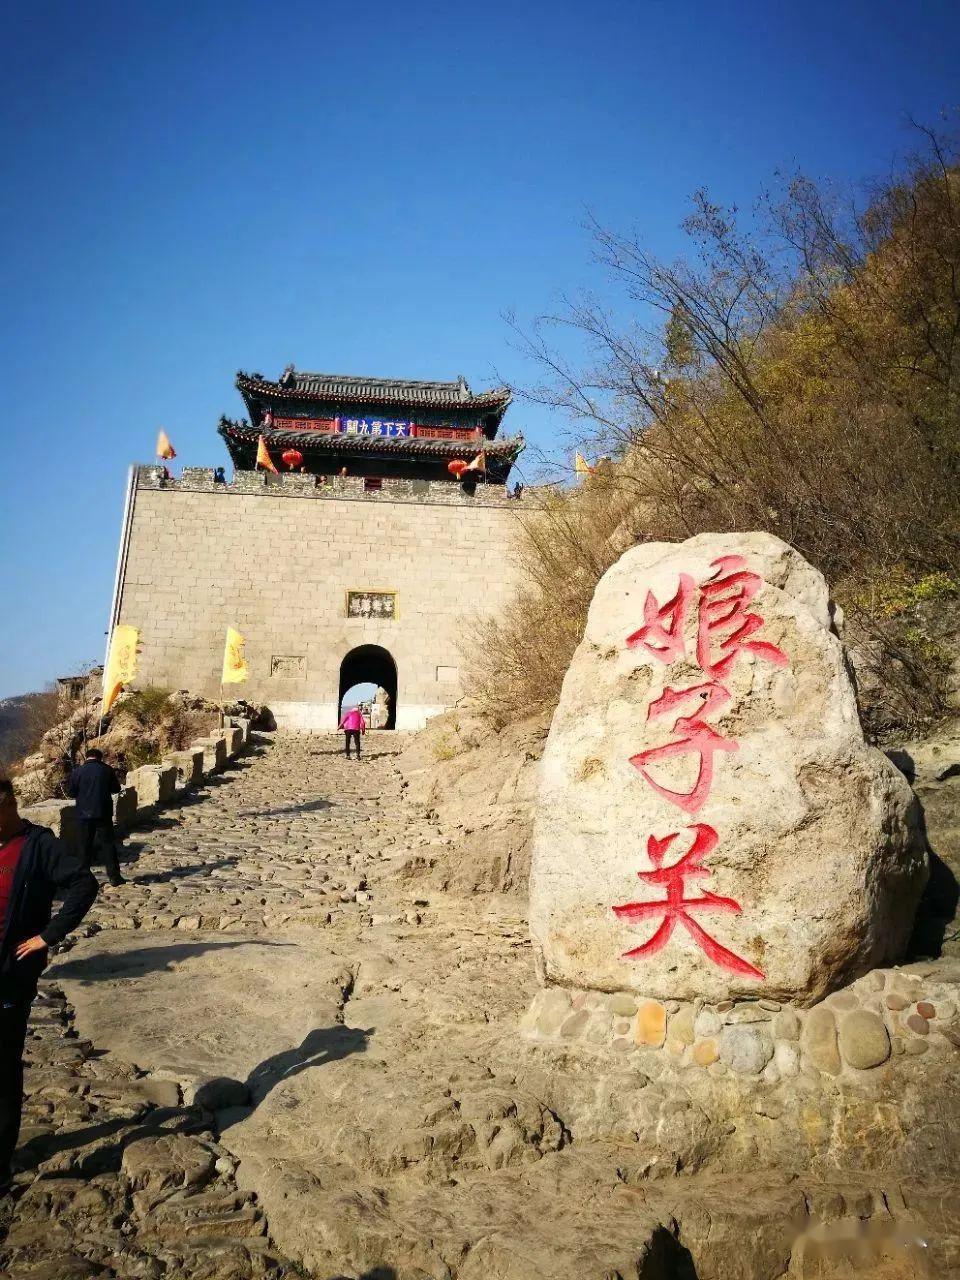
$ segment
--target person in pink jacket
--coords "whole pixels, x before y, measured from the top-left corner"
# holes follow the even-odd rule
[[[346,709],[340,721],[339,728],[345,732],[345,753],[349,760],[350,756],[351,738],[356,743],[356,757],[359,762],[361,751],[361,734],[365,734],[367,727],[365,719],[358,707]]]

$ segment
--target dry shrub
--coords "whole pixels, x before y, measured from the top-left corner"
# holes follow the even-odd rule
[[[211,733],[219,723],[219,706],[202,698],[158,687],[147,687],[124,694],[108,714],[106,731],[99,735],[101,726],[99,688],[91,689],[79,704],[59,704],[56,693],[46,697],[30,722],[35,732],[52,717],[52,721],[37,741],[38,756],[12,768],[21,804],[32,804],[53,797],[66,797],[66,781],[71,767],[81,761],[87,749],[95,745],[103,751],[108,762],[130,768],[161,761],[168,753],[186,748],[197,739]]]
[[[594,228],[600,257],[635,309],[635,323],[625,326],[592,301],[572,306],[564,316],[543,319],[525,339],[529,352],[549,369],[549,382],[528,392],[532,399],[566,410],[580,425],[580,436],[616,458],[580,491],[552,498],[526,528],[526,585],[503,620],[488,625],[480,638],[490,659],[471,690],[485,714],[499,724],[522,713],[510,705],[554,703],[597,580],[623,548],[614,530],[653,540],[679,541],[702,532],[765,530],[784,539],[824,572],[858,634],[862,660],[874,670],[878,699],[899,682],[900,727],[913,728],[943,712],[946,671],[942,638],[923,625],[923,592],[950,597],[960,584],[960,176],[956,152],[928,134],[926,150],[874,193],[860,212],[850,212],[806,179],[795,180],[767,210],[762,228],[743,233],[734,216],[699,194],[686,228],[696,249],[690,261],[666,265],[654,259],[637,239]],[[577,370],[550,348],[544,336],[552,322],[580,331],[592,362]],[[884,602],[892,593],[908,603],[892,613]]]
[[[219,722],[219,710],[216,705],[156,686],[149,686],[132,692],[117,703],[113,711],[109,728],[99,744],[111,757],[123,752],[130,768],[150,763],[158,763],[169,752],[185,749],[195,740],[212,732]]]
[[[488,655],[479,667],[470,658],[470,695],[480,712],[498,729],[555,704],[571,657],[582,636],[589,604],[598,579],[637,538],[635,507],[610,468],[603,468],[577,493],[544,490],[535,508],[521,516],[520,563],[525,584],[501,615],[479,621],[467,634],[466,652]]]

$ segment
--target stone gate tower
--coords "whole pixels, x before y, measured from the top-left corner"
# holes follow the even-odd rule
[[[391,695],[389,727],[418,728],[462,695],[464,662],[483,662],[483,654],[464,656],[463,639],[470,620],[501,608],[516,582],[514,548],[521,502],[507,495],[507,479],[524,440],[499,438],[500,423],[511,399],[508,387],[473,395],[465,381],[429,382],[299,373],[290,365],[277,381],[241,373],[236,378],[250,420],[222,419],[219,430],[236,470],[228,483],[222,468],[188,468],[175,480],[160,466],[132,467],[121,536],[111,624],[128,623],[141,630],[138,682],[217,696],[225,631],[229,624],[245,635],[250,678],[238,693],[269,705],[281,727],[334,729],[345,691],[368,681]],[[257,465],[258,446],[265,447],[274,472]]]

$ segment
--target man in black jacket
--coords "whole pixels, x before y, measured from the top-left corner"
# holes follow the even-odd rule
[[[18,1138],[22,1105],[23,1064],[22,1057],[30,1005],[36,993],[38,979],[46,963],[47,947],[58,943],[81,922],[99,891],[95,876],[48,830],[21,819],[11,782],[0,777],[0,1193],[9,1181],[10,1163]],[[64,897],[59,911],[51,919],[54,894]]]
[[[72,771],[68,784],[68,793],[75,798],[81,856],[89,869],[92,862],[97,834],[101,835],[104,848],[104,863],[111,885],[118,886],[124,883],[119,866],[113,824],[113,795],[122,790],[115,771],[103,761],[102,752],[93,748],[87,752],[85,763]]]

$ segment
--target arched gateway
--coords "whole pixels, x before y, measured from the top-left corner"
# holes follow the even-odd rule
[[[339,712],[343,713],[345,696],[358,686],[365,686],[363,701],[370,701],[377,687],[383,688],[389,696],[389,714],[385,728],[392,729],[396,726],[397,693],[398,685],[396,664],[388,650],[376,644],[365,644],[352,649],[343,659],[340,669],[338,704]]]

